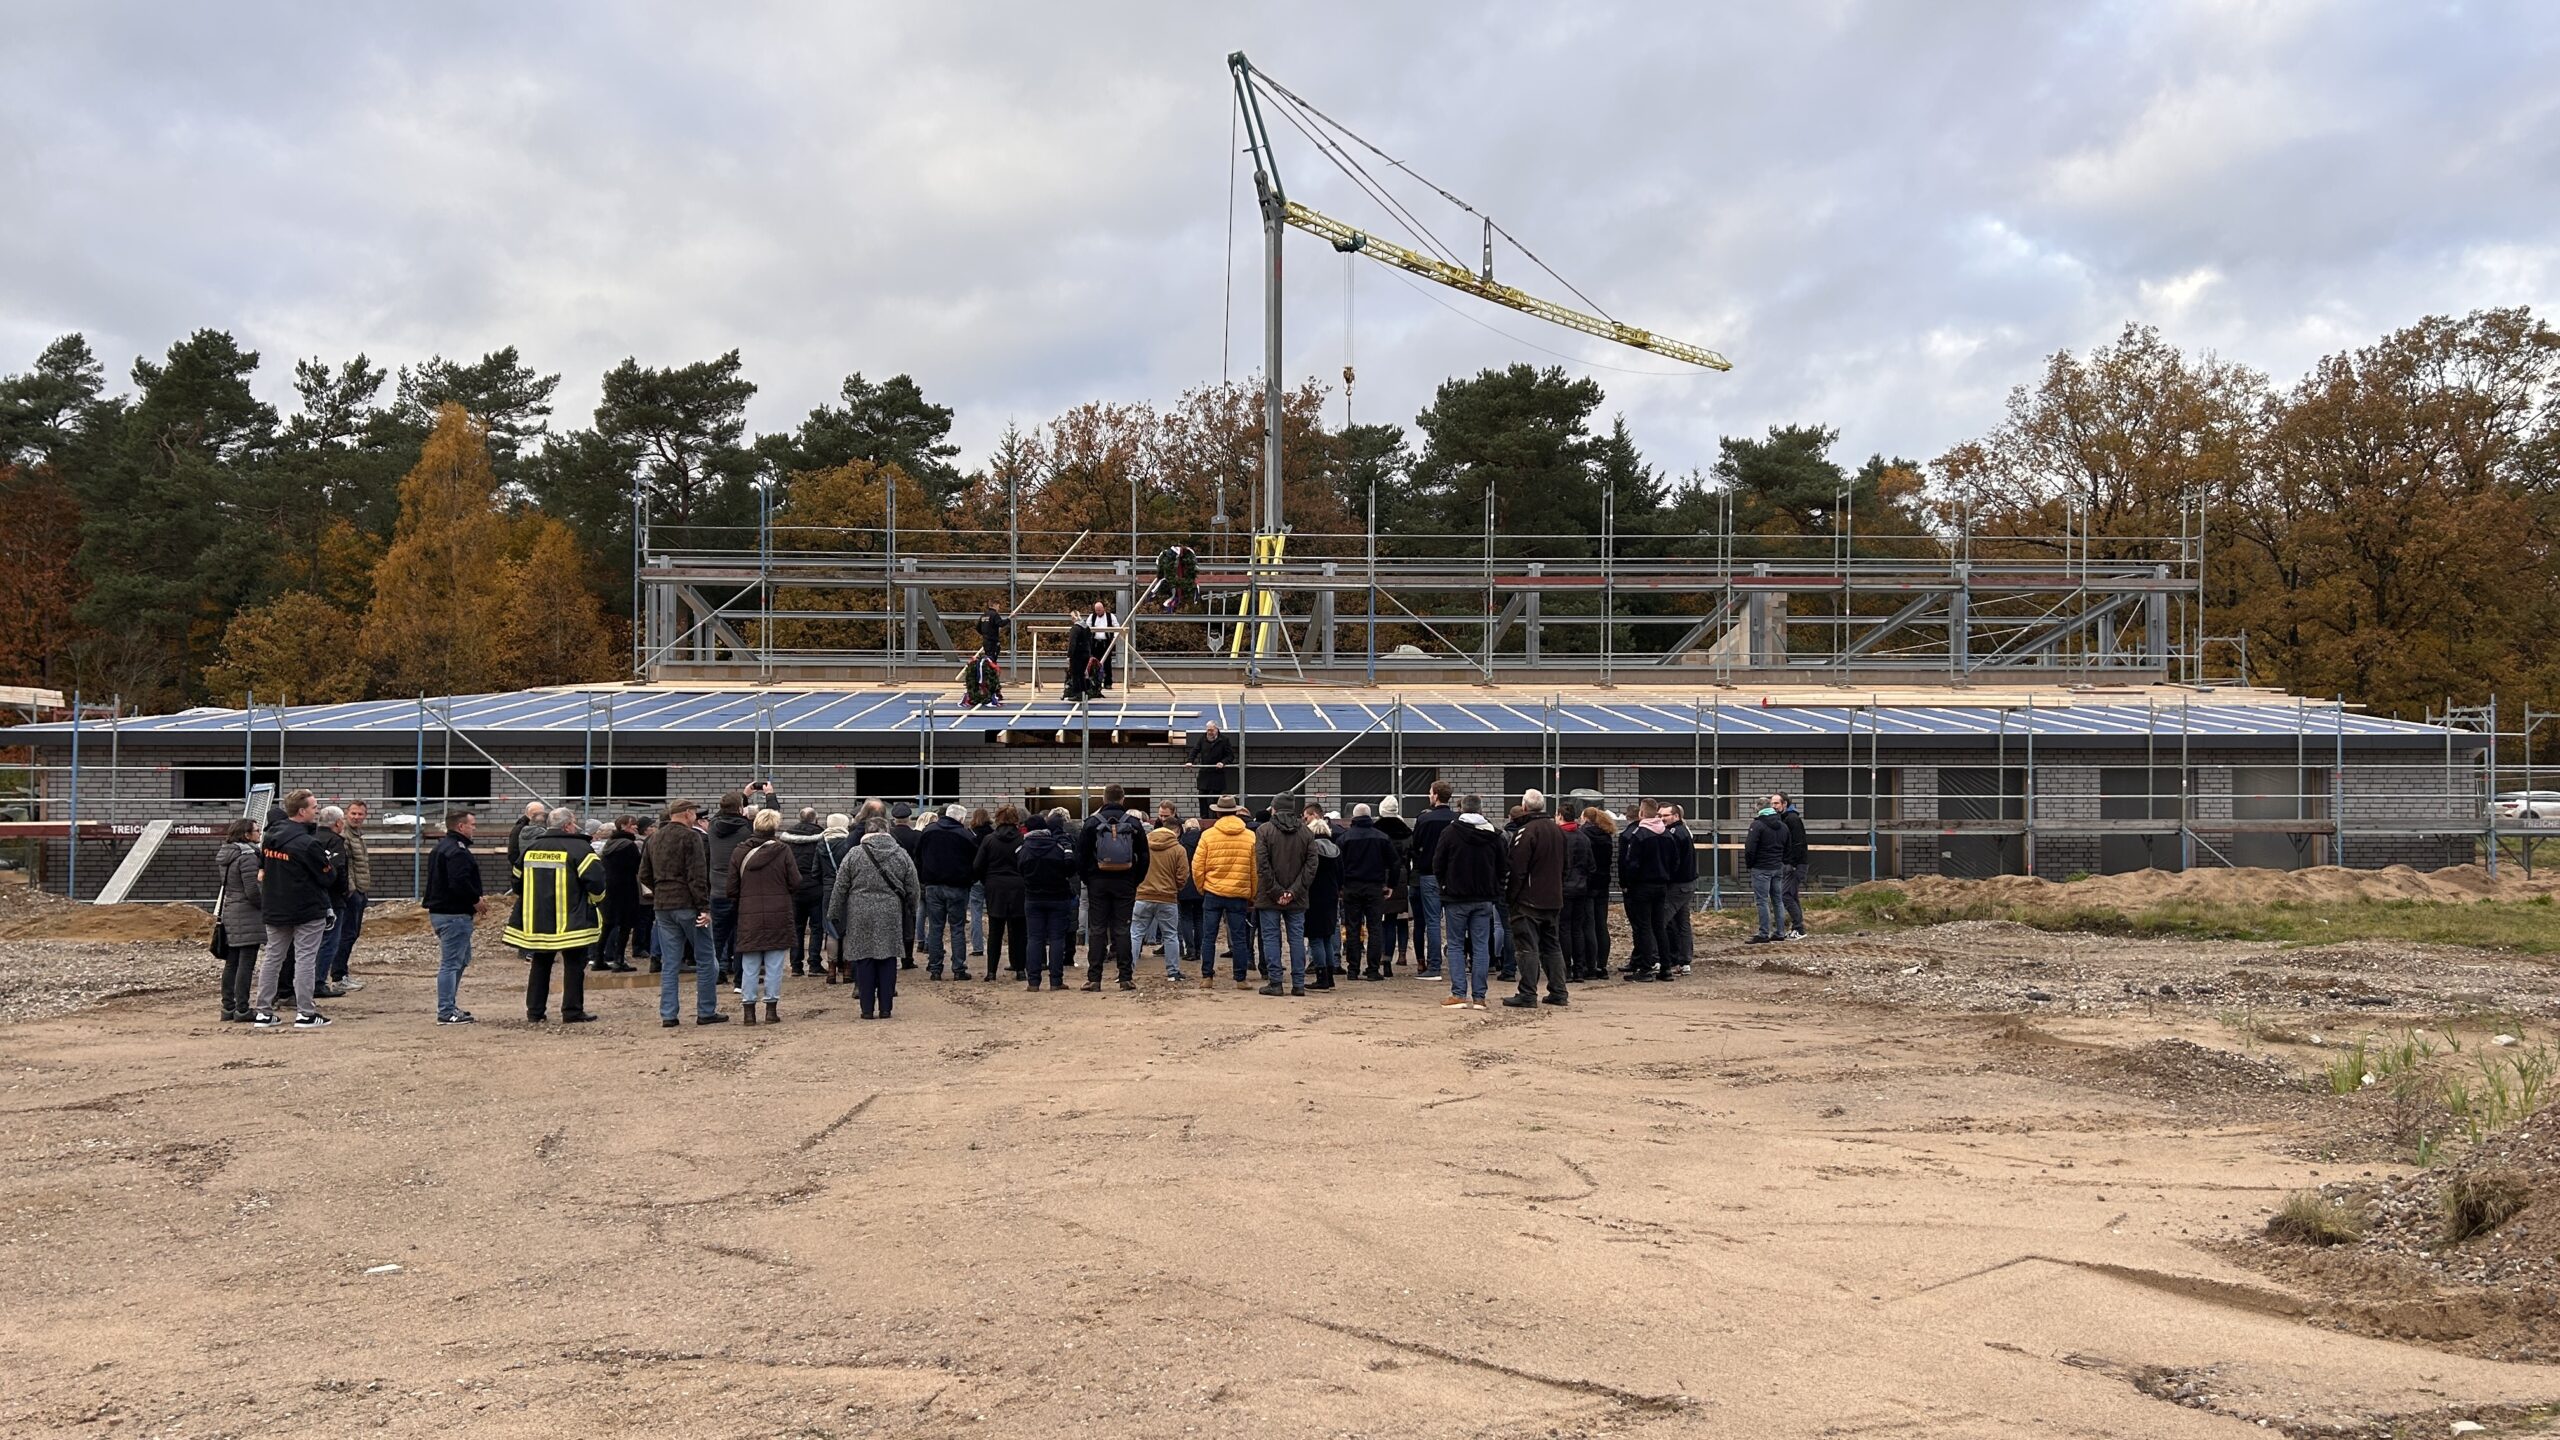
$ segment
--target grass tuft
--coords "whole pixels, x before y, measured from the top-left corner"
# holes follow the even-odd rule
[[[2289,1193],[2280,1209],[2268,1220],[2265,1233],[2276,1240],[2320,1246],[2330,1246],[2351,1243],[2362,1238],[2364,1228],[2361,1215],[2343,1203],[2329,1199],[2315,1191],[2306,1190]]]
[[[2525,1208],[2531,1195],[2525,1176],[2512,1170],[2492,1170],[2450,1178],[2439,1195],[2443,1219],[2443,1238],[2446,1244],[2459,1244],[2502,1225]]]

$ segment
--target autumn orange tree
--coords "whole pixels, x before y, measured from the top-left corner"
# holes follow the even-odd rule
[[[80,539],[80,508],[70,490],[47,466],[25,467],[0,464],[0,682],[68,689],[68,660],[80,628],[76,611],[86,589],[75,561]]]
[[[2257,462],[2218,513],[2234,577],[2227,613],[2249,636],[2252,663],[2284,687],[2316,695],[2339,693],[2403,715],[2418,715],[2450,698],[2477,702],[2494,690],[2547,705],[2560,697],[2560,668],[2548,643],[2560,616],[2560,578],[2552,562],[2560,505],[2560,333],[2521,308],[2424,319],[2358,351],[2326,357],[2271,408]]]
[[[225,628],[215,663],[207,668],[203,681],[209,693],[223,701],[244,703],[252,694],[267,703],[320,704],[362,699],[369,693],[370,671],[361,643],[361,627],[355,616],[308,591],[291,591],[263,604],[237,611]]]

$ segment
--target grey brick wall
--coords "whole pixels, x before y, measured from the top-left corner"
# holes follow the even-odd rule
[[[2439,750],[2351,751],[2342,786],[2345,835],[2335,852],[2347,865],[2436,867],[2469,862],[2477,853],[2475,771],[2458,761],[2449,771]],[[974,736],[943,738],[932,755],[936,766],[957,768],[963,804],[1019,803],[1031,787],[1120,782],[1191,807],[1194,786],[1178,745],[1111,742],[1098,731],[1091,747],[994,745]],[[188,750],[126,748],[118,766],[84,747],[80,786],[83,818],[132,825],[161,816],[218,826],[237,806],[175,801],[177,771],[190,764],[237,771],[240,750],[218,742]],[[2141,749],[2044,745],[2036,753],[2034,816],[2033,869],[2051,878],[2098,868],[2099,839],[2067,828],[2099,817],[2099,768],[2143,765]],[[862,799],[856,777],[863,766],[914,767],[915,745],[815,745],[785,736],[779,761],[755,766],[774,779],[785,806],[849,811]],[[284,784],[312,788],[331,804],[364,797],[385,813],[392,777],[415,766],[414,736],[390,735],[377,745],[287,743]],[[1692,815],[1692,829],[1734,837],[1767,789],[1804,792],[1806,767],[1865,769],[1863,745],[1853,765],[1845,744],[1783,752],[1731,742],[1697,760],[1730,772],[1734,788],[1722,815]],[[742,732],[731,739],[660,744],[624,739],[594,755],[597,765],[667,766],[669,793],[707,802],[749,778],[752,737]],[[1641,790],[1686,794],[1692,774],[1690,746],[1569,745],[1565,764],[1600,767],[1610,802],[1623,809]],[[2293,747],[2191,749],[2197,864],[2210,864],[2230,834],[2213,826],[2232,817],[2232,766],[2293,764]],[[1912,821],[1935,818],[1941,769],[1990,767],[1999,757],[1984,749],[1904,747],[1883,752],[1892,793],[1883,814]],[[1506,767],[1538,764],[1537,745],[1445,747],[1416,744],[1409,735],[1404,758],[1499,806]],[[484,815],[502,821],[535,789],[556,798],[565,769],[585,763],[585,746],[573,741],[492,747],[526,785],[497,773]],[[1253,792],[1335,755],[1343,736],[1247,736],[1247,785]],[[200,899],[215,840],[183,836],[169,842],[136,893],[144,898]],[[1340,765],[1385,765],[1389,749],[1383,735],[1360,744],[1315,779],[1308,792],[1331,808],[1377,797],[1343,795]],[[1894,874],[1935,873],[1939,838],[1923,830],[1894,836],[1888,855]],[[403,838],[386,832],[376,842],[385,893],[406,894],[412,866]],[[79,883],[86,894],[103,884],[129,840],[83,842]],[[68,773],[56,768],[45,775],[49,818],[67,815]],[[67,847],[54,841],[40,847],[47,888],[61,888]],[[465,745],[454,746],[454,765],[483,764]],[[2313,747],[2306,760],[2324,771],[2334,758]],[[649,807],[613,802],[592,807],[601,813]],[[262,737],[258,763],[273,764],[273,745]],[[2154,757],[2166,769],[2178,763],[2174,746]],[[2007,763],[2024,765],[2024,747],[2012,745]],[[431,742],[430,765],[443,761],[443,746]],[[68,755],[48,750],[43,759],[58,767]]]

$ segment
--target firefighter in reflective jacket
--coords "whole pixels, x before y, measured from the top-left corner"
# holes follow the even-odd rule
[[[592,1018],[583,1009],[583,979],[587,952],[602,938],[601,908],[606,892],[605,867],[578,826],[574,812],[562,806],[549,812],[550,829],[526,838],[521,855],[512,867],[517,893],[514,911],[503,935],[505,943],[522,951],[528,963],[527,1019],[538,1024],[545,1018],[551,972],[556,962],[562,971],[562,1020],[574,1023]]]

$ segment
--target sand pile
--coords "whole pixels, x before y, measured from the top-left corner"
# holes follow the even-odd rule
[[[73,902],[26,887],[14,886],[0,892],[0,939],[42,939],[107,942],[162,941],[206,941],[211,935],[214,920],[206,910],[184,903],[133,903],[105,906]]]
[[[2106,908],[2130,910],[2171,903],[2239,904],[2389,902],[2456,903],[2487,899],[2519,900],[2560,892],[2560,877],[2545,873],[2528,879],[2510,867],[2495,881],[2477,864],[2427,872],[2400,865],[2377,870],[2316,867],[2297,870],[2202,869],[2183,872],[2143,871],[2057,882],[2029,876],[2002,876],[1976,880],[1929,876],[1855,886],[1849,893],[1900,894],[1921,905],[1953,909],[1978,904],[2026,906],[2041,909]]]

